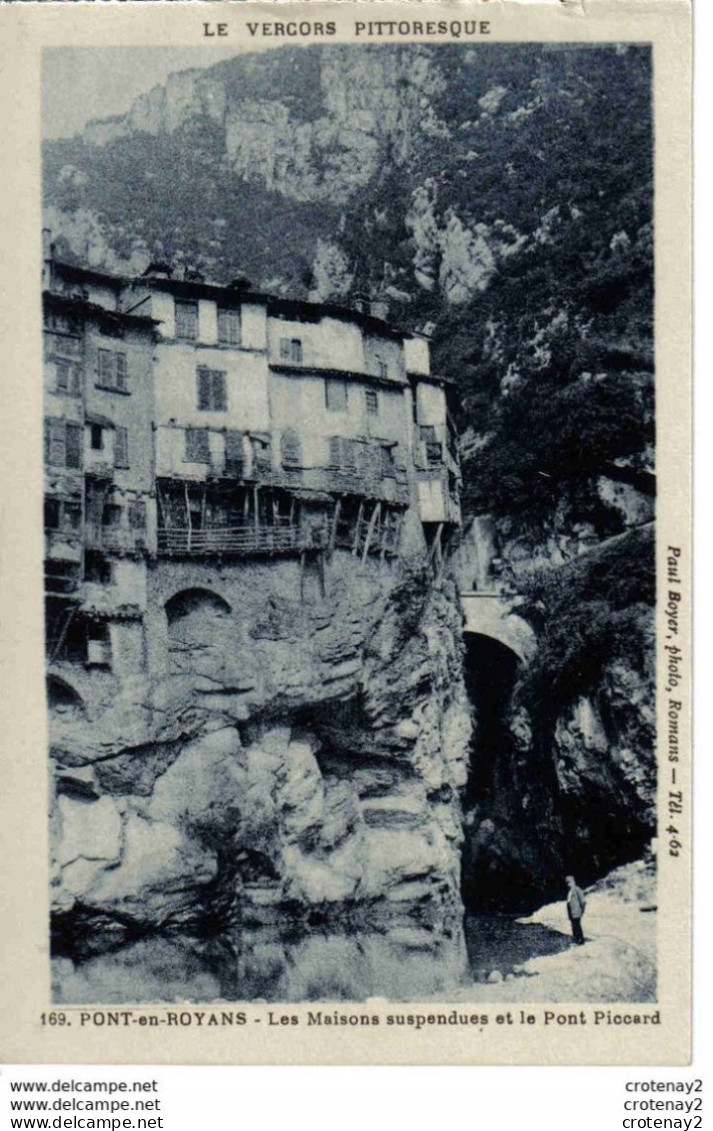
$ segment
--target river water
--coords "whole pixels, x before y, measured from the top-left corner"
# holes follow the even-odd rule
[[[359,931],[354,934],[272,927],[242,930],[239,935],[207,941],[152,936],[76,964],[64,957],[53,962],[53,997],[56,1004],[195,1002],[360,1002],[376,996],[396,1001],[441,999],[476,982],[487,982],[495,970],[504,978],[529,958],[558,952],[570,945],[566,937],[541,926],[518,924],[514,917],[467,915],[462,929],[436,936],[431,930],[416,926],[399,927],[386,931]]]

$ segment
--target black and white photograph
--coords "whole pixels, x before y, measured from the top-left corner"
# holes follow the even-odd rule
[[[42,51],[42,281],[44,384],[44,610],[50,777],[51,888],[47,895],[53,1004],[309,1003],[314,1025],[366,1024],[380,998],[395,1026],[412,1026],[408,1002],[434,1002],[430,1025],[453,1025],[495,1003],[657,1003],[657,859],[658,855],[656,737],[653,62],[649,43],[331,42],[328,23],[310,41],[247,51],[209,46],[55,46]],[[676,596],[669,607],[668,672],[677,687]],[[676,594],[680,549],[668,557],[669,589]]]

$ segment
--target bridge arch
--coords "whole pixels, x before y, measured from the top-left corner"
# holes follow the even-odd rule
[[[461,594],[461,605],[464,615],[464,633],[492,639],[511,651],[522,664],[527,664],[533,657],[536,645],[536,638],[529,624],[513,610],[512,600],[498,593],[467,592]]]

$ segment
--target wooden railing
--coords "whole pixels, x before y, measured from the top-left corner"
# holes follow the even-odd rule
[[[246,525],[238,527],[221,527],[197,530],[185,528],[158,529],[158,554],[164,556],[201,555],[226,553],[239,555],[288,552],[302,548],[298,528],[285,520],[274,525]]]

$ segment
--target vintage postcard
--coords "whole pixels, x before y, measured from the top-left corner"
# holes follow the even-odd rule
[[[687,1064],[690,1000],[690,10],[684,2],[482,3],[7,5],[0,11],[5,178],[2,229],[6,369],[2,451],[3,883],[5,913],[1,1055],[6,1061],[180,1063]]]

